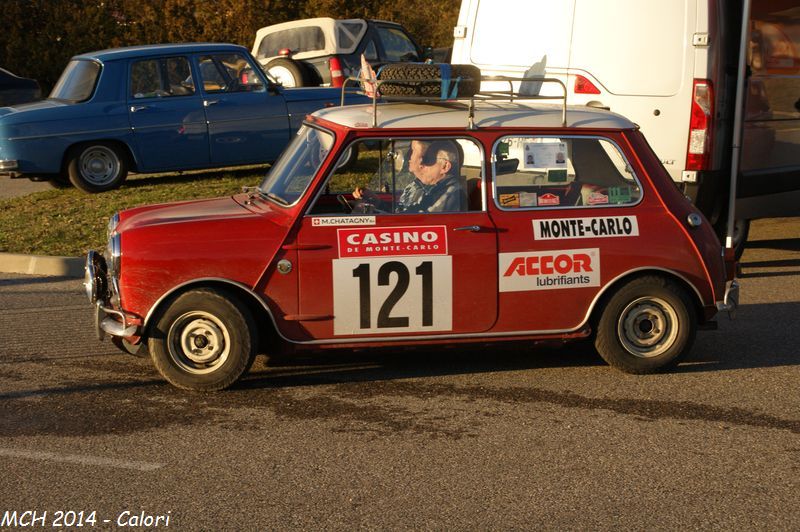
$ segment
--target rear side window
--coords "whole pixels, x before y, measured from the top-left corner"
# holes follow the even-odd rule
[[[67,66],[50,94],[50,98],[75,102],[80,102],[88,100],[93,94],[101,68],[100,64],[89,60],[72,60]]]
[[[378,33],[386,55],[386,60],[391,62],[404,61],[418,61],[417,50],[414,44],[406,34],[398,28],[386,27],[378,27]]]
[[[596,137],[558,137],[508,136],[496,143],[494,150],[495,202],[501,209],[519,209],[565,207],[580,207],[591,208],[638,204],[642,194],[640,184],[618,146],[610,140]]]
[[[325,49],[325,37],[322,29],[316,26],[295,28],[275,32],[265,36],[259,45],[258,52],[258,58],[277,56],[280,49],[288,48],[296,53],[319,50]]]
[[[194,94],[195,88],[188,59],[184,57],[167,57],[136,61],[131,64],[131,96],[135,99],[158,97],[164,97],[185,96]]]

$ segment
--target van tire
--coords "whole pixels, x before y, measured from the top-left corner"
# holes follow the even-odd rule
[[[399,64],[388,64],[381,69],[378,75],[378,80],[391,80],[381,84],[379,90],[382,96],[418,96],[435,98],[439,99],[442,95],[442,69],[440,64],[401,63]],[[480,69],[472,65],[450,65],[451,91],[456,79],[460,78],[457,85],[457,97],[471,97],[480,90],[481,76]]]

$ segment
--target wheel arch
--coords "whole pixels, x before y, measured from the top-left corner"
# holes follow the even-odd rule
[[[266,301],[244,284],[224,278],[203,278],[189,281],[176,286],[160,296],[147,313],[142,326],[144,340],[149,336],[149,329],[156,318],[170,302],[182,294],[192,290],[204,288],[213,288],[232,295],[238,299],[251,313],[258,329],[260,341],[262,344],[273,336],[282,337],[279,333],[272,313]],[[262,325],[268,323],[271,329],[263,330]],[[258,347],[267,347],[265,344]]]
[[[650,267],[626,271],[619,275],[610,282],[598,293],[590,306],[587,318],[584,322],[590,324],[594,329],[607,302],[620,287],[635,279],[650,276],[660,277],[674,282],[686,290],[694,306],[699,323],[704,321],[704,306],[702,296],[698,288],[685,277],[679,273],[672,270]]]
[[[131,171],[138,172],[138,162],[132,149],[126,141],[114,138],[100,138],[96,139],[75,141],[64,150],[61,163],[61,171],[62,175],[66,175],[67,169],[70,159],[77,150],[85,146],[100,143],[110,144],[120,149],[126,163]]]

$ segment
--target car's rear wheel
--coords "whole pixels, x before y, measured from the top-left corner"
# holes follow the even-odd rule
[[[127,176],[128,168],[126,157],[115,144],[104,142],[96,142],[79,146],[72,150],[67,165],[67,172],[71,183],[78,188],[86,192],[93,193],[111,190],[119,187]]]
[[[380,93],[385,96],[420,96],[438,98],[455,96],[462,97],[470,97],[480,90],[481,70],[473,65],[454,65],[406,63],[386,64],[381,70],[378,79],[385,81],[380,86]],[[447,86],[441,81],[444,77],[449,79]]]
[[[692,345],[696,332],[696,310],[685,289],[672,281],[660,277],[648,276],[632,280],[616,291],[606,303],[596,327],[595,347],[602,358],[612,366],[627,373],[640,374],[651,373],[676,364]]]
[[[268,74],[285,87],[300,87],[312,85],[311,78],[305,65],[287,58],[276,58],[268,63],[265,68]]]
[[[176,387],[194,391],[214,391],[226,388],[235,382],[248,371],[255,357],[257,342],[254,323],[250,311],[235,298],[225,292],[212,289],[197,289],[182,294],[169,303],[149,332],[148,347],[154,364],[163,377]]]

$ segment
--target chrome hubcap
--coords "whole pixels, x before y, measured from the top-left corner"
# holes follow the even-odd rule
[[[176,320],[170,328],[167,340],[170,357],[182,370],[196,374],[203,374],[212,372],[226,362],[230,352],[230,338],[228,330],[223,323],[211,314],[201,311],[193,311],[183,315]]]
[[[92,184],[101,185],[109,183],[118,175],[120,167],[120,163],[115,153],[110,148],[103,146],[93,146],[82,153],[79,160],[79,166],[82,177]]]
[[[678,315],[672,306],[661,298],[642,297],[628,304],[622,312],[618,326],[618,335],[624,348],[635,356],[643,358],[655,357],[664,353],[674,344],[678,334]]]

